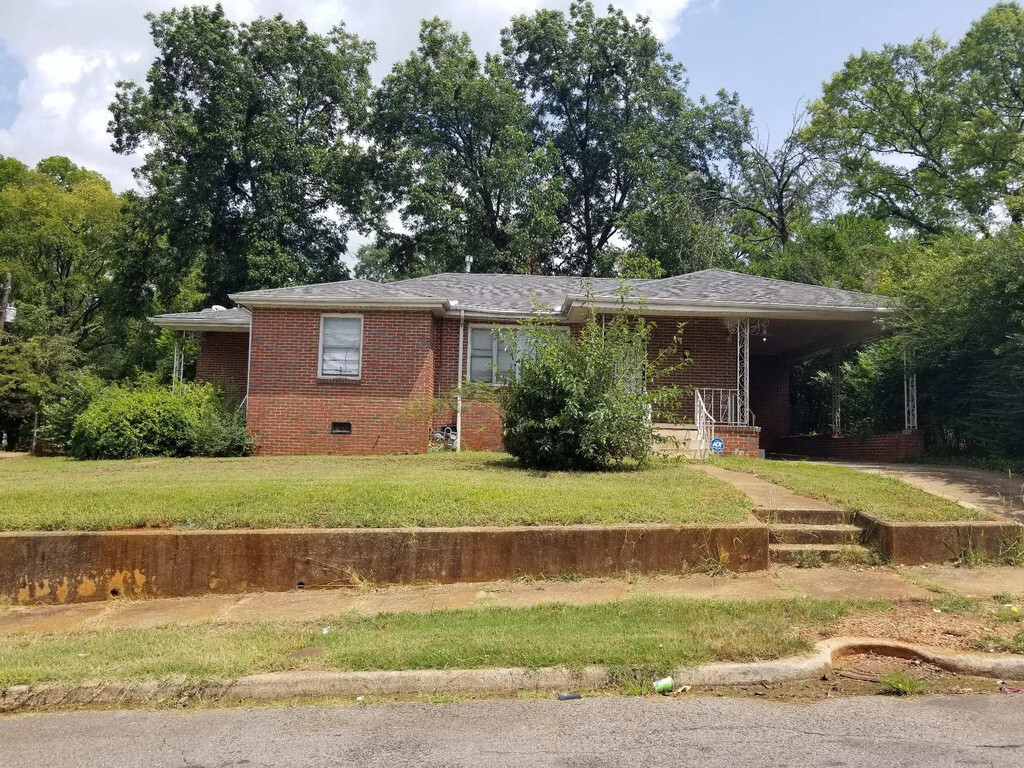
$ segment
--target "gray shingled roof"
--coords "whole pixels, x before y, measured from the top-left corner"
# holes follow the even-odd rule
[[[231,298],[242,305],[249,300],[269,298],[286,300],[291,298],[302,299],[328,298],[333,299],[373,299],[390,298],[394,299],[418,297],[399,288],[397,283],[385,284],[359,279],[334,282],[249,291],[232,294]]]
[[[738,306],[745,308],[819,310],[842,309],[884,310],[893,305],[889,298],[870,294],[765,278],[717,269],[710,269],[672,277],[623,281],[611,278],[490,274],[445,273],[384,284],[365,280],[355,280],[243,292],[231,296],[238,304],[255,306],[280,302],[317,306],[322,299],[323,304],[372,305],[377,302],[400,306],[407,303],[421,306],[430,305],[439,310],[458,309],[470,312],[527,314],[539,305],[555,311],[561,310],[568,297],[581,297],[589,289],[597,299],[614,299],[624,281],[634,297],[641,297],[651,303],[669,302],[692,307]],[[249,325],[249,313],[242,309],[160,315],[152,320],[166,327],[209,324],[240,327]]]
[[[177,313],[170,313],[148,318],[158,326],[178,329],[214,327],[222,327],[226,330],[237,329],[247,329],[250,325],[251,313],[243,308],[220,309],[208,308],[197,312]]]
[[[587,280],[594,297],[614,298],[624,281],[634,295],[652,301],[676,301],[687,304],[747,304],[768,307],[777,306],[827,308],[887,308],[891,303],[889,299],[876,295],[771,279],[717,269],[709,269],[669,278],[625,281],[612,278],[591,278]],[[568,296],[577,296],[584,292],[583,279],[576,277],[447,273],[391,283],[409,293],[457,300],[459,309],[485,311],[530,312],[537,302],[558,311]]]

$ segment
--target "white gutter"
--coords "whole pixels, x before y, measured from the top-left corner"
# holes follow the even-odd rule
[[[895,312],[895,307],[823,307],[818,305],[778,304],[771,305],[737,302],[713,302],[687,303],[663,299],[631,300],[624,304],[616,299],[603,299],[589,302],[585,296],[567,296],[560,311],[567,317],[575,309],[595,309],[606,312],[632,311],[647,314],[667,314],[691,316],[711,316],[766,317],[780,319],[845,319],[868,318]]]
[[[186,331],[203,331],[248,333],[250,328],[249,323],[242,324],[238,323],[214,323],[207,320],[201,320],[193,321],[180,319],[172,320],[162,320],[157,317],[149,317],[148,321],[159,327],[175,330]]]
[[[452,301],[441,299],[402,297],[324,297],[306,296],[284,297],[249,297],[244,294],[232,294],[228,297],[237,304],[249,308],[351,308],[358,307],[401,310],[408,309],[429,309],[442,314],[451,307]]]

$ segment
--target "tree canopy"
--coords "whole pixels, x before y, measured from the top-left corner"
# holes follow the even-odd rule
[[[132,82],[119,82],[110,125],[116,153],[144,152],[144,162],[135,172],[145,188],[152,219],[163,226],[169,244],[183,256],[185,267],[200,266],[205,294],[222,303],[230,291],[343,278],[347,271],[342,259],[349,230],[360,223],[371,208],[367,188],[368,159],[360,140],[366,126],[371,84],[368,67],[375,57],[375,47],[338,25],[325,35],[314,34],[301,22],[289,22],[280,15],[243,24],[232,23],[219,5],[215,8],[193,7],[147,15],[158,55],[150,68],[145,87]]]

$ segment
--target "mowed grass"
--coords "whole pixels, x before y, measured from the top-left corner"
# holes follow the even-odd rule
[[[105,682],[180,678],[197,681],[231,678],[258,672],[303,669],[362,670],[445,669],[607,665],[620,674],[623,682],[641,675],[650,681],[681,665],[774,658],[805,652],[811,645],[793,630],[797,628],[824,628],[853,609],[878,610],[884,603],[808,599],[744,601],[709,601],[661,598],[634,598],[619,602],[584,606],[549,605],[526,608],[487,608],[416,613],[396,613],[367,617],[345,615],[314,624],[261,623],[237,626],[193,625],[136,630],[118,630],[0,637],[0,687],[47,682]],[[321,655],[292,656],[296,651],[322,647]]]
[[[594,473],[546,473],[525,471],[503,454],[447,454],[385,457],[291,457],[219,459],[160,459],[125,461],[83,462],[57,458],[8,459],[0,463],[0,530],[102,530],[150,527],[225,528],[458,526],[558,524],[679,523],[723,524],[744,521],[751,505],[743,495],[730,486],[675,461],[659,461],[644,469]]]
[[[882,520],[893,522],[936,522],[992,519],[991,515],[979,510],[970,509],[913,487],[896,479],[868,473],[841,466],[794,461],[779,461],[730,457],[717,460],[724,468],[749,473],[805,496],[825,501],[846,510],[867,512]]]

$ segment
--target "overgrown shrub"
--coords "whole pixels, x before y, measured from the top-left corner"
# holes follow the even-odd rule
[[[593,311],[575,337],[541,320],[531,321],[504,333],[504,341],[512,350],[516,362],[498,396],[504,411],[504,445],[525,467],[558,470],[599,470],[631,460],[641,464],[649,459],[655,443],[653,421],[678,412],[682,391],[666,384],[669,373],[690,362],[688,356],[678,353],[675,342],[650,360],[647,351],[653,326],[633,311],[642,304],[622,295],[618,313],[598,317]]]
[[[61,397],[57,400],[44,404],[42,411],[42,423],[39,430],[39,443],[37,449],[40,453],[55,454],[69,453],[71,437],[76,421],[107,385],[102,379],[90,372],[83,372],[73,378],[65,387]]]
[[[84,459],[112,459],[148,456],[218,456],[243,455],[249,452],[252,442],[245,430],[244,418],[222,398],[216,389],[207,384],[182,384],[173,392],[166,387],[148,386],[133,388],[112,386],[101,392],[76,419],[71,434],[69,451],[74,457]]]
[[[195,439],[193,455],[200,456],[234,456],[247,455],[253,447],[253,442],[247,431],[245,414],[232,399],[221,396],[210,398],[205,404],[200,413],[200,418],[194,425],[194,435]]]

